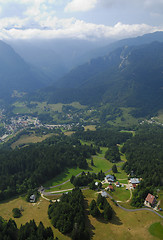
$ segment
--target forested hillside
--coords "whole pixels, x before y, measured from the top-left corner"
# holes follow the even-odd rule
[[[11,150],[7,149],[3,150],[4,149],[0,150],[0,200],[2,200],[11,197],[16,194],[19,194],[27,192],[27,190],[36,188],[37,187],[56,176],[65,170],[66,167],[77,167],[87,169],[88,165],[86,159],[87,158],[96,153],[94,148],[90,146],[81,146],[80,142],[76,139],[73,139],[62,135],[60,136],[56,136],[45,141],[41,143],[31,145],[31,146],[19,149]]]
[[[94,59],[87,63],[73,70],[51,88],[47,88],[44,92],[40,92],[33,98],[38,99],[45,99],[49,101],[49,103],[55,103],[60,102],[69,103],[74,101],[78,101],[83,104],[92,105],[111,103],[119,107],[132,107],[137,108],[132,113],[135,117],[145,116],[156,113],[159,110],[163,108],[162,79],[163,64],[162,60],[163,56],[163,43],[153,42],[154,43],[138,46],[126,46],[117,49],[104,57]]]
[[[162,175],[163,177],[163,128],[155,126],[146,126],[141,127],[137,132],[135,136],[130,140],[126,142],[122,150],[126,155],[127,161],[123,167],[129,175],[133,170],[134,175],[143,179],[141,183],[138,187],[134,192],[134,196],[132,200],[132,204],[137,206],[141,206],[144,202],[145,197],[146,197],[148,192],[154,193],[156,187],[160,189],[163,185],[163,180]]]

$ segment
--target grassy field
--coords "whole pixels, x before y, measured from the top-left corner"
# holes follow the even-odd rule
[[[70,168],[72,169],[67,169],[62,173],[58,175],[58,176],[51,180],[47,182],[43,185],[46,187],[58,185],[70,179],[72,175],[76,176],[78,174],[82,172],[83,170],[79,168]],[[64,187],[66,186],[65,184]],[[49,191],[51,191],[50,189]]]
[[[63,133],[67,136],[70,136],[74,133],[76,132],[73,131],[66,131]]]
[[[15,102],[13,105],[14,108],[13,113],[16,114],[22,114],[31,113],[31,110],[27,107],[25,102]]]
[[[124,187],[114,187],[115,192],[114,190],[112,193],[110,193],[113,197],[114,199],[120,201],[124,202],[128,200],[130,197],[130,191],[126,190],[126,188]]]
[[[160,239],[163,239],[163,223],[159,222],[157,222],[153,224],[149,227],[149,230],[150,234]]]
[[[138,122],[138,119],[137,119],[133,117],[132,116],[130,113],[131,110],[133,110],[133,108],[121,108],[122,112],[122,116],[118,117],[114,120],[112,121],[108,121],[108,123],[115,126],[119,126],[126,127],[131,126],[136,124],[137,126]]]
[[[22,207],[24,211],[23,210],[22,215],[20,218],[14,219],[18,227],[20,227],[21,224],[24,224],[29,221],[34,219],[37,225],[41,221],[43,222],[44,226],[48,227],[51,226],[53,230],[54,234],[54,236],[59,238],[59,240],[69,240],[70,238],[65,236],[58,231],[57,229],[53,228],[51,224],[47,214],[49,203],[49,202],[41,198],[36,204],[29,203],[25,201],[21,198],[19,198],[3,203],[0,204],[0,216],[1,216],[6,220],[10,220],[8,219],[13,218],[12,215],[12,209],[14,208],[18,208]]]
[[[32,135],[28,136],[30,135],[25,135],[21,136],[18,140],[11,145],[12,149],[16,149],[15,148],[22,144],[26,144],[33,143],[41,142],[47,138],[48,138],[54,134],[50,134],[44,135],[40,137],[33,134]]]
[[[60,103],[56,104],[47,104],[47,102],[30,102],[30,104],[33,104],[33,107],[29,108],[25,102],[15,102],[13,105],[14,109],[13,111],[16,115],[17,113],[20,114],[37,113],[39,114],[44,113],[47,111],[51,113],[58,112],[62,113],[62,109],[63,105],[70,106],[71,106],[77,109],[84,109],[87,107],[83,105],[82,105],[78,102],[74,102],[70,104],[64,104]]]
[[[122,171],[119,167],[118,169],[117,167],[118,173],[113,173],[111,170],[110,174],[114,174],[115,175],[117,180],[122,180],[120,179],[124,180],[127,180],[128,178],[128,177],[127,173],[123,170]],[[117,165],[119,165],[118,163]]]
[[[87,131],[87,130],[94,131],[96,130],[96,125],[88,125],[84,127],[84,130]]]
[[[113,218],[110,222],[106,222],[101,219],[96,219],[89,215],[88,217],[88,221],[89,227],[91,231],[92,237],[93,240],[102,240],[100,239],[107,240],[155,240],[159,239],[155,237],[150,234],[148,230],[149,226],[154,223],[160,221],[160,218],[156,215],[147,211],[133,212],[126,212],[115,206],[112,202],[113,201],[108,200],[110,204],[111,204],[113,208],[115,213]],[[96,198],[94,192],[90,192],[90,190],[83,192],[89,204],[92,199]]]
[[[48,187],[58,185],[70,179],[73,174],[75,176],[83,171],[88,171],[97,173],[98,172],[101,170],[104,172],[108,170],[112,167],[113,164],[104,158],[104,154],[107,148],[101,148],[102,152],[103,153],[93,156],[93,158],[94,166],[91,166],[91,159],[87,159],[88,165],[89,166],[88,170],[81,169],[79,168],[75,168],[67,169],[62,173],[53,179],[49,181],[44,184],[44,187]],[[48,191],[56,191],[66,189],[72,188],[70,187],[74,186],[70,183],[67,183],[62,186],[55,188],[47,190]]]
[[[108,199],[109,202],[114,210],[114,216],[111,222],[106,222],[101,219],[96,219],[88,214],[86,223],[88,227],[91,232],[92,240],[111,240],[147,240],[145,239],[152,240],[156,240],[159,238],[152,236],[148,230],[153,223],[159,223],[161,219],[153,213],[147,211],[133,212],[126,212],[122,210],[116,206]],[[24,224],[30,220],[34,219],[37,225],[41,220],[46,227],[51,226],[54,232],[54,236],[59,238],[59,240],[69,240],[70,238],[60,233],[57,229],[53,228],[48,217],[47,213],[49,202],[41,198],[36,204],[28,203],[21,198],[17,198],[0,204],[0,214],[3,218],[7,220],[12,218],[12,209],[17,207],[18,208],[22,207],[24,211],[23,210],[21,218],[15,219],[16,222],[19,228],[21,224]],[[91,190],[87,190],[83,191],[83,195],[84,193],[87,209],[87,214],[88,212],[88,205],[92,199],[97,199],[97,193]],[[154,229],[160,229],[160,226],[154,224]]]

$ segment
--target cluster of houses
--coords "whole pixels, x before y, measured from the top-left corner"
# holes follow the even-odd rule
[[[141,181],[137,178],[131,178],[129,181],[130,185],[131,184],[130,188],[133,189],[135,189],[140,182]]]
[[[105,183],[109,183],[110,184],[106,187],[106,191],[107,190],[113,191],[114,190],[113,186],[113,182],[115,186],[118,187],[122,187],[120,186],[124,187],[124,184],[121,185],[119,182],[120,181],[116,181],[115,183],[115,177],[113,175],[107,174],[109,175],[106,175],[105,179]],[[141,181],[137,178],[131,178],[129,181],[128,187],[126,187],[126,190],[131,189],[135,189],[140,182]]]
[[[112,184],[114,183],[116,187],[120,187],[121,186],[119,182],[117,180],[115,183],[115,177],[112,175],[106,175],[105,179],[105,183],[106,182],[110,184],[106,187],[106,191],[107,190],[113,191],[114,189]]]

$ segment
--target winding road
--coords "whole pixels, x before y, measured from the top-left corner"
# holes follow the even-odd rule
[[[113,199],[117,206],[121,209],[128,212],[132,212],[145,211],[146,210],[154,213],[163,219],[163,216],[157,212],[152,209],[148,208],[133,209],[128,209],[121,206],[118,202],[114,200],[112,196],[108,193],[107,194],[110,199]]]
[[[148,208],[132,209],[128,209],[121,206],[118,202],[114,200],[112,196],[108,193],[107,192],[107,196],[111,199],[113,199],[116,205],[121,209],[127,212],[133,212],[144,211],[148,211],[152,212],[157,215],[163,219],[163,215],[160,214],[152,209]],[[53,196],[58,195],[63,192],[66,192],[71,190],[73,189],[69,189],[57,191],[49,192],[45,192],[46,189],[44,189],[44,190],[39,193],[41,193],[41,197],[47,200],[48,200],[45,196]],[[63,185],[70,181],[70,179],[68,179],[68,180],[60,184],[53,186],[52,185],[49,189],[55,188]],[[107,173],[111,171],[113,169],[111,168],[108,170],[104,172]],[[81,173],[77,174],[76,177],[80,175],[81,175],[82,171]],[[84,190],[89,189],[87,188],[83,188],[85,189],[81,189]],[[121,166],[116,166],[119,167]],[[100,158],[102,158],[101,156]]]

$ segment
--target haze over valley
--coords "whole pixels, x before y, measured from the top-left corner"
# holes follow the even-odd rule
[[[163,17],[162,13],[163,7],[162,1],[156,0],[131,1],[93,0],[68,0],[64,1],[48,0],[9,0],[4,2],[0,0],[0,240],[25,240],[29,239],[52,240],[83,240],[111,239],[116,240],[163,239],[163,122]]]

